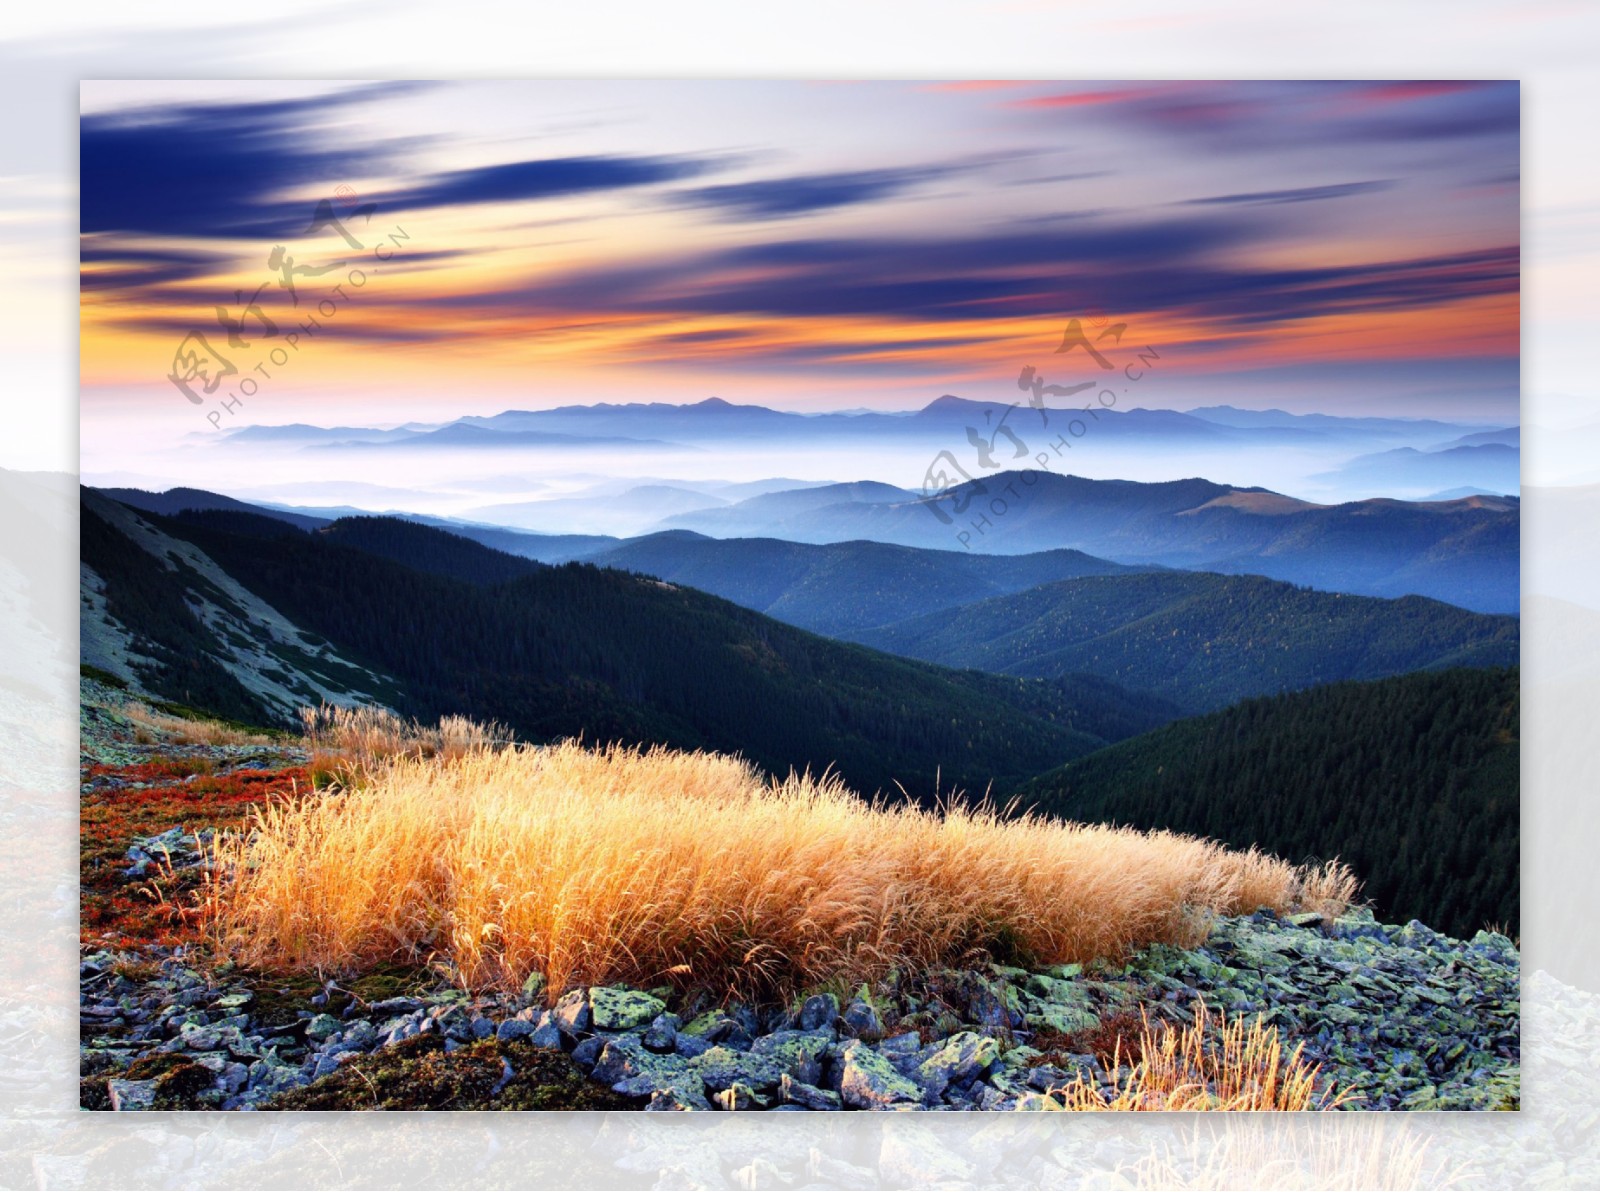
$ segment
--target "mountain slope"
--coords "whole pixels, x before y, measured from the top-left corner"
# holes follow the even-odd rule
[[[426,572],[346,544],[338,535],[285,531],[273,539],[219,527],[203,516],[157,522],[298,626],[332,641],[341,652],[397,679],[401,710],[427,719],[451,712],[506,722],[524,739],[625,740],[741,753],[774,773],[834,766],[858,789],[892,791],[897,782],[922,799],[957,786],[980,793],[992,784],[1000,791],[1044,768],[1172,718],[1173,706],[1088,678],[1049,682],[955,672],[820,638],[688,588],[591,566],[536,567],[527,576],[487,585]]]
[[[179,487],[157,493],[133,488],[105,488],[93,490],[107,498],[138,510],[170,516],[189,510],[225,510],[271,517],[305,531],[328,523],[329,518],[253,504],[206,490]]]
[[[865,542],[818,545],[767,539],[717,539],[678,530],[637,538],[586,556],[586,562],[633,571],[692,586],[814,632],[837,636],[1066,578],[1137,570],[1067,550],[1021,556],[991,557]]]
[[[244,588],[193,545],[161,529],[155,516],[142,514],[83,489],[80,503],[81,661],[126,681],[134,690],[253,724],[294,725],[299,706],[321,703],[391,703],[398,695],[394,682],[382,673],[359,666],[318,636],[307,632]],[[274,520],[257,518],[277,534],[306,535]],[[213,516],[237,519],[247,515],[225,511]]]
[[[1518,931],[1519,771],[1519,675],[1515,668],[1414,674],[1367,683],[1341,683],[1289,695],[1250,700],[1207,716],[1180,721],[1072,762],[1026,785],[1020,801],[1048,814],[1089,822],[1106,821],[1206,835],[1237,846],[1252,845],[1294,860],[1338,856],[1355,868],[1382,918],[1401,921],[1415,916],[1464,939],[1491,922],[1512,933]]]
[[[1517,661],[1518,625],[1514,618],[1477,614],[1420,597],[1386,600],[1318,592],[1255,576],[1164,572],[1067,580],[848,636],[880,649],[943,664],[1032,676],[1085,672],[1165,696],[1194,711],[1210,710],[1243,698],[1345,679],[1370,679],[1414,670],[1466,665],[1510,665]]]

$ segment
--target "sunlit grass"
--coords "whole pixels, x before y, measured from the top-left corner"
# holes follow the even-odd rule
[[[1196,1001],[1193,1020],[1185,1026],[1151,1022],[1143,1011],[1137,1061],[1113,1058],[1114,1077],[1110,1093],[1080,1076],[1056,1095],[1067,1111],[1298,1111],[1334,1109],[1349,1099],[1349,1093],[1318,1088],[1319,1068],[1304,1061],[1302,1043],[1286,1053],[1280,1035],[1259,1017],[1229,1019]]]
[[[954,965],[989,956],[1048,964],[1121,956],[1152,942],[1194,945],[1217,915],[1328,900],[1329,883],[1351,885],[1344,870],[1303,872],[1280,860],[1184,836],[1005,816],[992,808],[954,803],[941,811],[866,803],[832,777],[767,781],[742,760],[703,753],[564,745],[494,751],[482,745],[376,762],[350,787],[261,808],[246,829],[218,836],[219,881],[212,888],[212,926],[218,943],[248,964],[345,972],[392,959],[448,960],[469,987],[519,988],[529,972],[542,971],[552,994],[583,983],[676,984],[745,995],[788,992],[825,980],[873,978],[896,966]]]

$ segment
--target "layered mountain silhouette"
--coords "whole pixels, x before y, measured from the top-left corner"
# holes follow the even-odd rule
[[[543,566],[495,552],[443,531],[395,519],[355,519],[306,532],[275,519],[235,510],[189,510],[175,517],[140,513],[88,491],[83,502],[85,592],[95,604],[93,665],[159,697],[246,721],[286,723],[295,700],[376,699],[420,718],[459,714],[508,724],[524,741],[583,737],[739,753],[773,773],[834,768],[863,793],[901,789],[926,800],[954,788],[1004,791],[1036,772],[1173,718],[1175,705],[1090,676],[1045,681],[949,670],[822,638],[693,589],[621,571],[581,565]]]
[[[773,508],[750,502],[669,517],[662,525],[716,535],[760,536],[815,543],[861,540],[1006,555],[1069,548],[1124,564],[1148,564],[1232,573],[1252,573],[1329,590],[1380,596],[1424,595],[1480,611],[1513,612],[1518,607],[1520,506],[1517,497],[1472,497],[1446,502],[1404,502],[1385,498],[1321,506],[1258,488],[1241,488],[1196,478],[1149,484],[1042,472],[1010,472],[956,486],[938,501],[898,497],[825,501],[828,490],[814,490],[800,507]]]
[[[397,428],[287,426],[242,428],[228,433],[223,442],[310,446],[363,445],[514,446],[518,436],[563,436],[561,440],[528,437],[523,442],[669,442],[688,445],[744,440],[773,442],[835,438],[938,439],[963,443],[966,427],[992,428],[1011,419],[1020,435],[1048,431],[1054,419],[1057,434],[1082,411],[1058,401],[1042,413],[1030,406],[1026,392],[1015,392],[1003,400],[975,400],[946,393],[914,411],[804,414],[712,398],[693,403],[602,403],[469,416],[438,425],[411,424]],[[1312,445],[1318,443],[1428,446],[1480,430],[1472,426],[1438,421],[1289,414],[1282,411],[1244,411],[1222,406],[1182,411],[1144,408],[1097,407],[1089,418],[1096,434],[1116,438],[1142,436],[1159,443]]]

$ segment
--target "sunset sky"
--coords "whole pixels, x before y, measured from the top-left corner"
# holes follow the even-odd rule
[[[249,377],[255,390],[226,422],[384,425],[594,401],[697,401],[709,396],[798,410],[917,408],[945,392],[986,399],[1007,392],[1023,364],[1071,382],[1069,358],[1051,355],[1067,319],[1098,310],[1164,355],[1162,406],[1231,405],[1515,423],[1519,329],[1519,88],[1514,82],[1209,83],[622,82],[552,81],[421,84],[90,82],[81,87],[82,397],[85,444],[129,429],[172,439],[213,430],[205,415]],[[169,377],[186,336],[196,332],[235,369],[194,405]],[[279,334],[246,317],[233,347],[217,312],[234,319],[259,287],[259,308]],[[285,343],[324,300],[337,310],[290,349]],[[321,199],[349,233],[309,227]]]

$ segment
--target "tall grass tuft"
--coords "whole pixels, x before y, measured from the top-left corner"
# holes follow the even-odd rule
[[[246,830],[219,836],[213,924],[221,944],[249,963],[338,971],[395,959],[449,959],[470,987],[517,989],[531,971],[544,973],[551,996],[578,984],[618,982],[691,986],[744,997],[789,992],[824,980],[871,980],[894,966],[954,965],[991,955],[1049,964],[1118,956],[1154,941],[1191,945],[1204,936],[1214,915],[1294,904],[1305,877],[1286,862],[1175,834],[1005,817],[992,807],[954,801],[940,811],[862,801],[833,776],[765,780],[742,760],[706,753],[561,745],[493,751],[481,745],[424,757],[363,740],[356,747],[374,759],[363,781],[334,796],[311,795],[260,810]]]
[[[1059,1093],[1066,1109],[1073,1111],[1296,1111],[1333,1109],[1350,1098],[1348,1093],[1317,1089],[1318,1067],[1304,1061],[1302,1043],[1286,1055],[1279,1034],[1258,1016],[1228,1020],[1225,1014],[1215,1014],[1199,1001],[1192,1023],[1180,1028],[1165,1023],[1154,1026],[1143,1012],[1138,1061],[1125,1069],[1113,1063],[1118,1072],[1109,1093],[1080,1077]]]
[[[392,759],[404,756],[453,760],[472,752],[511,742],[512,732],[496,722],[481,725],[463,716],[446,716],[433,726],[405,719],[386,708],[367,705],[350,707],[325,704],[300,710],[304,739],[311,753],[312,775],[333,777],[348,785],[380,770]]]

